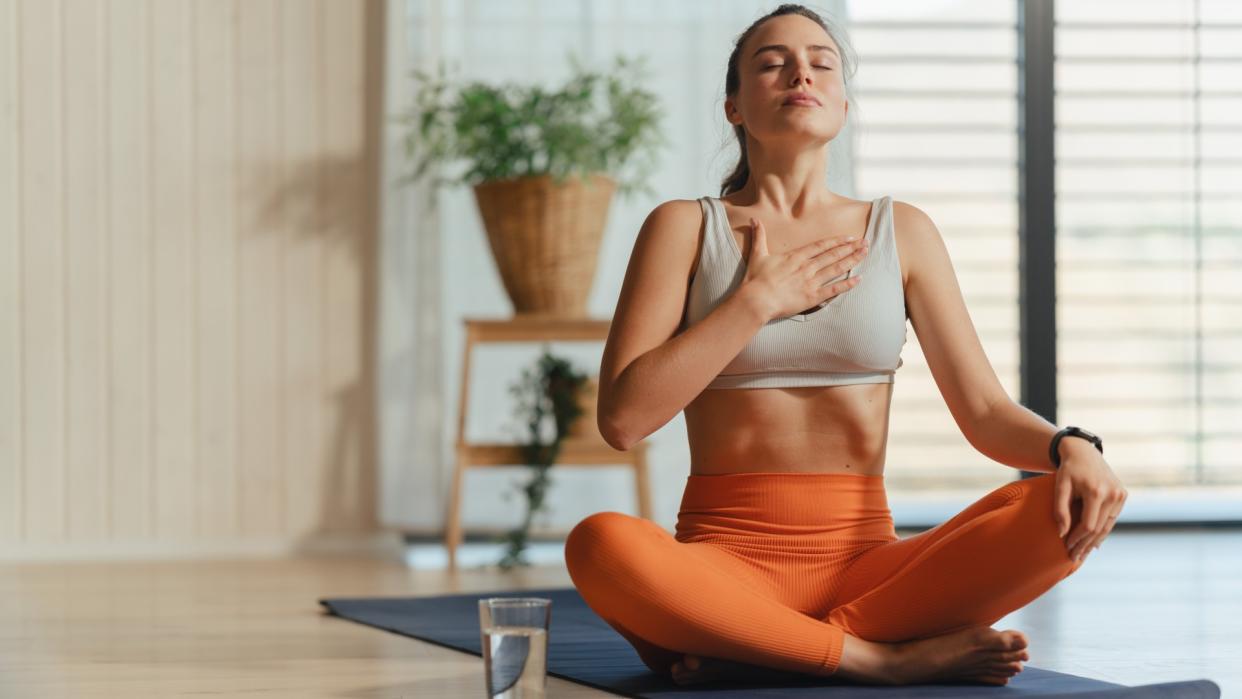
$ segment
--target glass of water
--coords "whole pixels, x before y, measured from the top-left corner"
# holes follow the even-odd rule
[[[488,696],[494,699],[540,699],[545,697],[548,631],[550,623],[551,599],[524,597],[493,597],[479,600],[480,627]]]

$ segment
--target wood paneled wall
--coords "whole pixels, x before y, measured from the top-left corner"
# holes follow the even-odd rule
[[[290,542],[331,532],[363,532],[375,526],[374,308],[378,131],[383,49],[383,4],[375,0],[0,0],[0,550],[53,550],[83,545],[241,545],[253,541]]]

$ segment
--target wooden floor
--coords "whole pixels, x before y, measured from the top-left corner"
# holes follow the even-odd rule
[[[412,571],[395,562],[372,559],[318,558],[213,562],[6,564],[0,567],[0,697],[118,697],[202,695],[289,697],[463,697],[484,696],[481,658],[322,615],[316,600],[324,596],[415,595],[570,585],[563,567],[547,566],[501,574],[493,570]],[[1224,698],[1242,696],[1242,530],[1192,530],[1160,532],[1115,532],[1077,574],[994,627],[1023,629],[1031,639],[1031,665],[1130,685],[1207,677],[1221,685]],[[604,697],[610,694],[550,676],[551,697]]]

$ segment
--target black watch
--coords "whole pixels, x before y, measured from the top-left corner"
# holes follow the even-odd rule
[[[1053,464],[1058,468],[1060,467],[1060,456],[1058,450],[1059,443],[1064,436],[1074,436],[1086,439],[1092,443],[1103,454],[1102,438],[1088,431],[1075,426],[1067,426],[1058,431],[1051,440],[1049,455]]]

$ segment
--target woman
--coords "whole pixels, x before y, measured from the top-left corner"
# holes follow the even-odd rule
[[[686,685],[711,679],[831,675],[873,685],[967,680],[1005,685],[1029,657],[1022,632],[989,628],[1072,573],[1110,531],[1127,495],[1088,433],[1062,439],[1056,427],[1008,398],[987,361],[965,307],[945,246],[932,220],[914,206],[885,197],[865,203],[826,190],[827,144],[839,133],[847,113],[846,79],[852,67],[837,34],[815,13],[799,5],[783,5],[748,28],[736,42],[727,67],[725,112],[738,137],[742,159],[717,198],[666,201],[647,218],[636,240],[602,361],[598,416],[602,434],[618,449],[626,449],[685,409],[692,464],[674,535],[651,521],[616,512],[594,513],[571,530],[565,552],[569,575],[589,606],[630,642],[648,667]],[[909,318],[947,405],[971,444],[997,462],[1046,475],[1007,483],[934,529],[900,540],[888,509],[882,475],[891,395]]]

